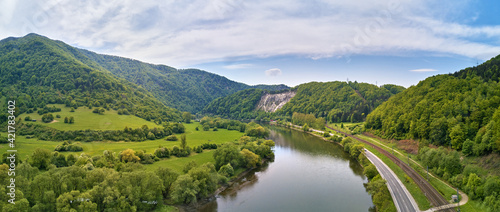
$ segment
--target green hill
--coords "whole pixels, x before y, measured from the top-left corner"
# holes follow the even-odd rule
[[[462,149],[465,154],[483,155],[493,151],[500,152],[500,115],[500,86],[498,82],[500,55],[480,65],[447,75],[441,75],[430,77],[396,95],[373,111],[367,118],[366,127],[373,129],[380,135],[384,137],[400,139],[422,139],[427,140],[436,145],[449,145],[453,148],[458,150]]]
[[[155,97],[166,105],[177,109],[194,113],[199,112],[214,99],[232,94],[238,91],[251,88],[253,87],[272,91],[286,89],[290,87],[283,85],[261,85],[251,86],[230,80],[225,77],[197,69],[177,69],[163,65],[156,65],[145,63],[135,60],[114,56],[97,54],[86,50],[78,49],[78,51],[88,57],[91,61],[87,61],[89,65],[96,64],[105,68],[115,75],[119,77],[141,86],[151,92]]]
[[[180,112],[166,106],[157,100],[146,90],[123,79],[118,78],[86,57],[74,48],[59,41],[55,41],[35,34],[30,34],[21,38],[8,38],[0,41],[0,87],[1,96],[7,97],[3,100],[16,100],[17,113],[30,113],[37,112],[41,114],[48,112],[54,112],[50,108],[46,108],[46,104],[63,104],[67,107],[77,108],[82,106],[95,107],[125,111],[126,114],[131,114],[149,120],[176,120],[180,118]]]
[[[259,101],[261,97],[265,92],[264,90],[251,88],[251,89],[243,90],[227,96],[216,99],[213,101],[203,109],[203,113],[215,114],[235,119],[250,119],[255,118],[257,114],[255,112],[256,106]]]
[[[383,102],[390,98],[395,93],[399,92],[405,88],[393,85],[387,85],[380,87],[371,84],[352,82],[342,82],[337,81],[333,82],[313,82],[302,84],[294,88],[298,91],[295,96],[276,113],[290,116],[295,112],[307,114],[313,114],[317,117],[322,117],[331,122],[356,122],[363,121],[367,114]]]

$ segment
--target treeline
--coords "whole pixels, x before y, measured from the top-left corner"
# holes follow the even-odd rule
[[[375,108],[394,94],[404,89],[402,86],[388,85],[380,87],[366,83],[350,82],[349,83],[336,81],[334,82],[314,82],[302,84],[296,87],[298,93],[276,113],[280,114],[290,116],[295,112],[307,114],[312,114],[316,117],[321,117],[331,122],[362,122],[368,114]]]
[[[375,133],[385,138],[404,139],[419,139],[426,140],[435,145],[451,146],[452,149],[463,150],[464,154],[480,156],[493,152],[500,152],[500,127],[498,123],[500,119],[500,84],[493,81],[484,82],[479,76],[462,79],[447,75],[441,75],[429,78],[393,97],[373,111],[367,118],[365,127],[373,129]]]
[[[500,177],[494,176],[483,170],[476,165],[472,164],[464,165],[458,152],[454,150],[447,150],[442,147],[435,149],[424,147],[419,151],[418,158],[424,166],[428,166],[430,171],[449,182],[454,186],[459,188],[468,194],[469,198],[483,203],[481,204],[490,211],[500,211]]]
[[[0,88],[1,95],[16,100],[17,113],[34,112],[41,114],[52,112],[52,108],[47,108],[46,104],[64,104],[69,107],[91,106],[115,109],[126,109],[129,113],[148,120],[162,121],[179,120],[180,114],[177,110],[167,107],[157,100],[146,90],[122,79],[117,78],[96,66],[92,67],[83,63],[79,59],[85,56],[80,54],[71,47],[59,42],[54,41],[41,36],[31,34],[22,38],[3,39],[0,43]],[[4,120],[4,113],[0,119]]]
[[[126,127],[122,130],[68,130],[64,131],[32,123],[19,123],[17,126],[17,132],[19,135],[23,135],[35,137],[41,140],[60,141],[67,141],[67,140],[88,142],[95,141],[140,141],[160,139],[175,133],[185,133],[185,126],[181,123],[175,123],[163,122],[163,128],[149,128],[146,124],[139,128],[134,129]]]
[[[317,118],[312,114],[305,114],[294,112],[291,119],[292,123],[296,125],[303,126],[307,124],[307,127],[311,127],[315,129],[324,130],[326,122],[324,118]]]

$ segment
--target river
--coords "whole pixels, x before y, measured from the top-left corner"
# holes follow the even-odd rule
[[[276,211],[354,211],[358,212],[368,211],[373,205],[371,198],[363,185],[367,180],[363,173],[363,169],[356,160],[352,159],[343,150],[341,146],[324,141],[314,136],[297,131],[278,127],[271,127],[270,137],[276,144],[275,149],[275,160],[252,171],[217,196],[215,200],[198,209],[202,212],[225,211],[235,212]]]

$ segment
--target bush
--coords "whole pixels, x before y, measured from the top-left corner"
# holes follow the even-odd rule
[[[23,119],[26,121],[31,121],[32,120],[30,116],[27,116]]]

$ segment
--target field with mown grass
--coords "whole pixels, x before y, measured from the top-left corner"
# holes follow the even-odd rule
[[[167,141],[164,139],[149,140],[141,142],[114,142],[110,141],[104,142],[81,142],[80,144],[83,148],[83,152],[60,152],[63,154],[74,154],[79,155],[85,153],[93,156],[102,154],[104,150],[112,151],[117,153],[126,149],[140,150],[144,150],[148,153],[153,153],[160,146],[169,147],[180,146],[180,138],[180,134],[176,134],[179,139],[178,141]],[[238,131],[223,129],[218,129],[218,131],[203,131],[201,126],[198,122],[188,124],[184,124],[187,143],[190,147],[198,146],[204,143],[210,143],[221,144],[238,140],[244,133]],[[190,161],[195,160],[198,165],[208,162],[214,162],[212,155],[214,150],[204,150],[204,152],[198,154],[193,152],[189,157],[178,158],[173,156],[171,158],[158,161],[151,165],[146,165],[147,170],[156,170],[159,166],[168,167],[180,172],[182,171],[182,167]],[[64,142],[45,141],[34,138],[29,139],[24,136],[17,136],[15,144],[18,151],[18,155],[22,161],[29,157],[36,148],[46,149],[52,152],[56,146]],[[0,151],[4,152],[8,148],[8,144],[0,144]],[[197,126],[200,131],[195,131]],[[3,133],[0,135],[4,136],[7,134]]]
[[[95,108],[90,109],[85,106],[80,107],[73,112],[70,112],[71,108],[61,104],[52,104],[46,106],[50,107],[54,106],[62,110],[59,112],[50,112],[54,117],[55,122],[49,123],[43,123],[41,119],[43,115],[40,115],[36,112],[29,114],[24,113],[17,117],[24,121],[24,118],[28,116],[32,119],[37,119],[34,123],[61,130],[83,130],[87,129],[96,130],[122,130],[126,127],[133,128],[139,128],[146,124],[150,128],[157,127],[161,127],[155,123],[138,117],[134,115],[118,115],[118,112],[112,109],[105,111],[102,115],[92,112]],[[64,117],[74,117],[74,123],[72,124],[64,123]],[[56,118],[56,115],[60,115],[60,118]]]

